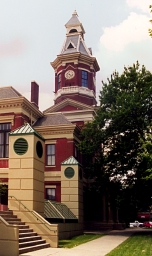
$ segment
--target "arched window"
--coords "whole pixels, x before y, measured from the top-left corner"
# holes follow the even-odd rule
[[[74,33],[79,32],[75,29],[71,29],[69,32],[70,33]]]

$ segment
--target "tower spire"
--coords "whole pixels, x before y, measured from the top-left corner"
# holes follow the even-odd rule
[[[77,11],[75,9],[72,15],[73,16],[77,16],[78,17]]]

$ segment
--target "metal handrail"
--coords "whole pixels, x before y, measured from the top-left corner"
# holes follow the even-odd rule
[[[27,207],[18,199],[14,196],[9,196],[7,197],[15,198],[17,202],[18,201],[21,205],[22,203],[22,206],[35,216],[37,220],[38,220],[47,227],[50,231],[54,231],[54,233],[58,231],[57,230],[53,230],[48,227],[48,224],[47,224],[43,222],[42,221],[38,216],[36,216],[34,212],[28,209],[28,207]]]

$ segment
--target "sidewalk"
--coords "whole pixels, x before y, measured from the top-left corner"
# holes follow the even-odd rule
[[[130,236],[137,231],[141,231],[142,233],[142,229],[138,229],[132,228],[134,229],[128,228],[130,229],[120,230],[115,230],[108,232],[108,234],[100,238],[94,240],[75,247],[71,249],[59,248],[48,248],[27,253],[19,255],[22,256],[104,256],[124,241]]]

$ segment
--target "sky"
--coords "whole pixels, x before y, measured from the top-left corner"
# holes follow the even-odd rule
[[[50,64],[60,52],[65,39],[66,31],[65,25],[71,17],[75,9],[78,13],[78,17],[85,30],[85,42],[87,46],[92,48],[93,54],[96,57],[101,70],[97,73],[97,101],[102,87],[101,80],[106,81],[116,69],[121,75],[123,68],[133,64],[138,60],[141,65],[145,65],[146,68],[152,72],[152,40],[148,33],[148,28],[152,28],[152,24],[149,21],[152,17],[150,13],[149,5],[152,4],[152,0],[57,0],[0,0],[0,87],[8,86],[12,86],[24,96],[30,100],[31,81],[36,81],[40,87],[40,93],[39,104],[41,112],[54,104],[54,71]]]

